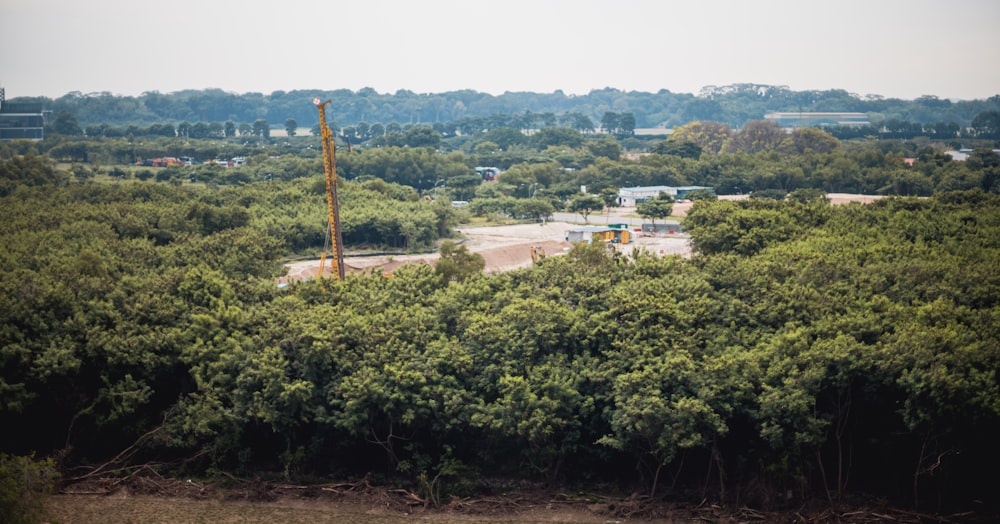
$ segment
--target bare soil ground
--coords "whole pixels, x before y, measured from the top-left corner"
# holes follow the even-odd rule
[[[585,504],[568,504],[558,501],[551,503],[540,500],[538,505],[516,501],[510,502],[510,507],[494,515],[481,514],[461,506],[430,509],[419,507],[396,507],[372,501],[362,502],[350,498],[340,499],[283,496],[267,502],[253,502],[245,500],[201,499],[147,495],[116,495],[106,497],[59,495],[52,497],[48,506],[51,522],[70,523],[112,522],[179,523],[315,523],[392,524],[406,522],[432,522],[449,524],[540,523],[568,523],[601,524],[624,521],[611,515],[606,516],[590,511]],[[629,519],[630,522],[681,522],[673,519]]]
[[[458,229],[463,238],[457,242],[467,247],[470,252],[477,253],[484,257],[486,272],[496,272],[528,267],[532,264],[531,251],[532,246],[541,247],[547,257],[567,253],[571,246],[566,240],[566,232],[577,225],[560,222],[548,222],[543,224],[535,223],[485,227],[466,227]],[[346,272],[359,273],[378,271],[388,274],[405,264],[419,263],[432,264],[439,258],[437,253],[404,255],[345,256]],[[675,236],[671,237],[639,237],[631,244],[620,246],[620,250],[629,252],[640,245],[654,253],[690,256],[690,248],[686,238]],[[283,280],[299,280],[315,278],[319,269],[319,260],[309,260],[288,264],[288,275]],[[330,267],[328,260],[323,273],[329,275]]]
[[[68,486],[47,500],[46,513],[49,522],[71,523],[82,522],[210,522],[214,523],[245,522],[282,522],[289,523],[342,522],[377,524],[418,521],[454,524],[544,523],[679,522],[676,518],[690,513],[680,506],[649,502],[636,499],[617,500],[596,495],[570,494],[540,489],[519,489],[487,496],[450,500],[434,507],[415,493],[404,489],[372,485],[366,480],[333,484],[307,486],[242,480],[221,488],[217,483],[168,478],[148,472],[124,479],[94,479]],[[718,508],[707,506],[695,513],[715,517],[722,515]],[[718,522],[736,522],[732,520],[712,519]]]
[[[565,239],[565,230],[572,226],[561,223],[548,223],[544,225],[536,224],[523,224],[502,226],[458,229],[464,238],[457,241],[471,252],[481,254],[485,260],[487,273],[531,266],[531,246],[539,246],[548,254],[557,254],[569,249],[570,245]],[[436,253],[398,255],[346,256],[344,262],[348,273],[360,273],[379,271],[388,274],[406,264],[420,263],[433,264],[440,256]],[[287,280],[299,280],[315,278],[319,269],[319,260],[309,260],[288,264]],[[328,261],[323,273],[328,275],[330,266]]]
[[[122,479],[94,479],[65,486],[61,492],[47,499],[45,510],[46,522],[63,524],[102,522],[127,523],[325,523],[392,524],[406,522],[433,522],[449,524],[578,523],[586,524],[711,522],[723,524],[756,522],[799,523],[856,523],[987,522],[970,513],[943,516],[902,510],[880,502],[852,505],[830,505],[814,501],[781,511],[761,511],[745,507],[725,508],[711,503],[689,504],[635,496],[621,498],[581,492],[569,493],[538,488],[514,489],[492,495],[448,500],[434,507],[415,493],[399,488],[371,485],[367,480],[323,485],[297,485],[235,479],[224,487],[216,483],[162,477],[152,471]]]

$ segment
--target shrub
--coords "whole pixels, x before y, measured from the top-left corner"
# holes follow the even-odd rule
[[[53,491],[58,474],[52,459],[37,460],[32,456],[0,454],[0,522],[15,524],[41,522],[44,497]]]

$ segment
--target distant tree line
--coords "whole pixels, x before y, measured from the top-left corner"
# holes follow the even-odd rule
[[[260,118],[275,124],[291,119],[309,128],[317,122],[318,116],[311,102],[315,98],[333,100],[329,118],[344,125],[368,122],[433,125],[510,114],[524,122],[495,124],[488,127],[540,128],[561,125],[582,131],[594,127],[586,121],[601,123],[608,112],[633,115],[635,128],[672,127],[697,120],[717,121],[736,127],[775,111],[835,111],[868,113],[874,122],[895,120],[924,124],[946,122],[967,128],[976,116],[987,111],[1000,111],[1000,95],[984,100],[953,101],[928,95],[912,100],[888,99],[876,96],[860,96],[843,90],[793,91],[786,87],[737,84],[730,86],[705,88],[698,96],[662,90],[656,93],[625,91],[609,88],[592,91],[584,95],[568,95],[560,91],[546,94],[521,92],[496,95],[468,90],[423,95],[405,90],[384,94],[367,87],[359,90],[302,90],[236,94],[217,89],[181,91],[167,94],[148,92],[136,97],[99,93],[72,92],[55,99],[44,97],[19,97],[11,101],[38,102],[54,112],[65,111],[74,114],[82,126],[106,124],[116,126],[140,125],[169,122],[253,122]]]
[[[568,130],[586,135],[601,131],[620,140],[635,138],[635,114],[605,112],[598,125],[579,112],[560,115],[547,114],[492,115],[488,117],[468,117],[457,121],[428,124],[370,123],[364,121],[342,127],[335,122],[327,122],[335,134],[349,144],[367,143],[371,147],[398,146],[421,147],[436,147],[444,141],[461,137],[480,136],[491,133],[499,148],[528,141],[525,135],[559,133],[564,141]],[[271,124],[265,119],[258,119],[251,123],[220,122],[155,123],[145,127],[132,124],[118,127],[103,123],[81,128],[72,112],[62,111],[56,114],[53,123],[45,129],[48,136],[86,136],[90,138],[128,138],[157,137],[195,139],[251,138],[260,145],[270,139]],[[871,138],[905,140],[922,139],[942,141],[955,148],[961,147],[962,140],[1000,140],[1000,111],[986,111],[975,116],[969,126],[961,126],[954,122],[940,122],[924,123],[890,120],[861,125],[815,126],[836,139],[847,140]],[[284,124],[287,138],[298,135],[297,121],[289,117]],[[731,128],[728,124],[714,121],[695,121],[688,124],[717,126]],[[759,127],[764,120],[747,121],[741,126]],[[310,133],[317,137],[320,128],[318,123],[312,126]]]
[[[954,140],[962,138],[972,138],[996,140],[1000,139],[1000,111],[985,111],[976,115],[968,126],[961,126],[955,122],[936,122],[924,123],[891,119],[861,126],[831,126],[822,128],[839,139],[845,140],[868,137],[876,137],[886,139],[913,139],[919,137],[942,140]]]
[[[544,128],[528,135],[515,128],[498,128],[472,135],[443,139],[428,126],[420,125],[371,138],[361,146],[348,149],[342,140],[338,163],[339,176],[349,180],[379,179],[412,187],[420,193],[454,197],[458,200],[508,197],[545,199],[558,211],[584,186],[593,194],[642,185],[695,185],[712,187],[721,195],[775,190],[787,194],[798,189],[818,189],[830,192],[927,196],[938,192],[978,188],[988,192],[1000,192],[1000,157],[991,151],[997,145],[991,140],[963,140],[973,151],[966,162],[957,162],[943,152],[943,145],[915,140],[879,139],[875,137],[843,142],[821,129],[803,128],[787,132],[771,121],[751,121],[738,130],[721,123],[697,121],[677,128],[669,138],[643,142],[644,152],[623,155],[623,145],[634,139],[619,139],[603,134],[585,134],[565,127]],[[146,138],[90,138],[61,136],[38,142],[0,143],[0,159],[27,154],[44,155],[73,165],[71,171],[79,180],[102,173],[176,183],[246,184],[257,181],[290,180],[323,172],[314,137],[290,137],[279,142],[273,140]],[[212,162],[194,166],[157,168],[153,172],[132,166],[139,159],[167,156],[208,159],[246,157],[244,167],[227,169]],[[487,184],[473,171],[475,166],[495,166],[502,171],[496,184]],[[513,203],[473,205],[470,210],[513,210]],[[520,216],[535,216],[534,211],[515,213]]]
[[[230,120],[223,122],[199,122],[191,123],[184,121],[174,124],[161,122],[143,126],[133,124],[116,126],[104,123],[80,126],[75,115],[67,111],[56,112],[53,122],[47,129],[47,135],[78,136],[84,135],[91,138],[100,138],[171,137],[197,139],[216,139],[253,136],[260,138],[269,138],[271,126],[266,119],[258,119],[251,123],[237,124]]]

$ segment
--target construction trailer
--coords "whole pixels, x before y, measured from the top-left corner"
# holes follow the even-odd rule
[[[680,222],[672,221],[664,221],[666,222],[654,223],[646,223],[642,224],[642,233],[649,235],[671,235],[681,233],[683,232],[682,226]]]
[[[632,239],[631,231],[627,228],[623,228],[604,226],[581,226],[567,231],[565,238],[567,242],[574,243],[585,243],[589,244],[595,242],[622,244],[626,244],[631,243]]]

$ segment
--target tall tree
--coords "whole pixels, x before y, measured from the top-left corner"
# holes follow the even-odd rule
[[[477,274],[481,273],[485,267],[485,260],[483,256],[477,253],[470,253],[466,245],[456,246],[453,241],[445,240],[440,247],[440,257],[434,267],[435,274],[445,282],[466,280]]]
[[[575,130],[567,128],[557,127],[547,127],[540,130],[531,137],[532,141],[540,151],[550,146],[579,147],[584,141],[583,136]]]
[[[1000,137],[1000,111],[985,111],[980,113],[972,120],[971,125],[977,137],[994,139]]]
[[[409,128],[403,135],[404,144],[410,147],[438,147],[441,142],[441,134],[437,132],[429,125],[419,125]]]
[[[55,114],[51,129],[54,134],[73,136],[83,135],[83,131],[77,122],[76,116],[67,111],[60,111]]]
[[[636,120],[634,113],[630,112],[625,112],[620,115],[617,135],[624,137],[632,136],[635,134]]]
[[[789,142],[795,153],[802,154],[809,152],[824,154],[834,152],[840,145],[840,141],[828,133],[819,128],[797,128],[792,131]]]
[[[604,157],[613,160],[619,160],[622,150],[619,142],[609,137],[603,137],[596,139],[590,139],[586,144],[587,149],[596,157]]]
[[[583,133],[592,133],[594,130],[594,124],[590,117],[580,112],[568,112],[560,116],[559,121],[563,126],[569,127]]]
[[[714,155],[720,153],[732,134],[731,128],[726,124],[718,122],[708,121],[695,121],[675,129],[668,140],[673,141],[689,141],[694,143],[701,147],[702,151]]]
[[[684,158],[698,159],[701,155],[703,148],[693,141],[676,139],[672,140],[667,139],[655,144],[652,148],[652,152],[658,154],[678,156]]]
[[[742,152],[751,154],[759,152],[776,150],[788,136],[776,121],[755,120],[749,122],[732,136],[725,149],[728,152]]]
[[[569,210],[584,217],[585,222],[589,221],[588,216],[594,212],[600,212],[604,207],[604,203],[599,196],[588,194],[583,194],[573,197],[569,204]]]
[[[605,133],[612,134],[616,134],[620,128],[620,115],[617,113],[608,111],[603,114],[601,121],[601,126]]]
[[[673,198],[662,192],[660,195],[653,199],[642,202],[636,206],[636,210],[639,215],[645,218],[649,218],[655,226],[655,219],[663,219],[668,217],[672,214],[673,202]]]
[[[256,119],[253,124],[253,134],[262,140],[270,137],[270,127],[266,119]]]

